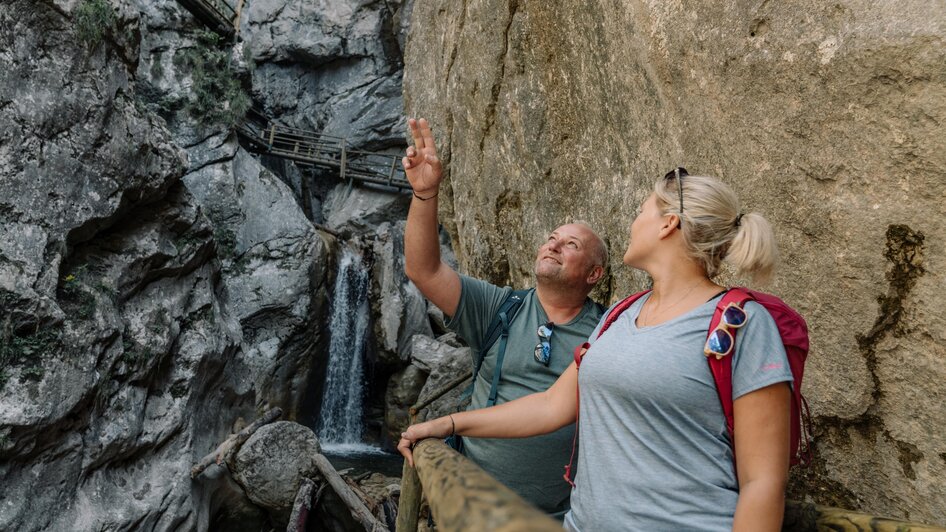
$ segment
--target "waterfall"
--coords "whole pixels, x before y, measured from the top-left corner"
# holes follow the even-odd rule
[[[323,444],[346,445],[362,443],[364,382],[363,367],[363,357],[366,333],[369,323],[369,310],[368,297],[369,275],[359,252],[346,247],[342,250],[338,268],[330,320],[330,337],[329,356],[318,431],[318,435]]]

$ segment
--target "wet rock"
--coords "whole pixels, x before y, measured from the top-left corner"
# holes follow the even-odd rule
[[[415,403],[427,379],[428,372],[414,365],[410,365],[391,376],[387,384],[385,400],[384,418],[388,441],[396,443],[400,438],[400,433],[410,425],[410,409]]]
[[[345,236],[373,234],[385,234],[389,231],[380,226],[405,219],[410,199],[408,194],[379,191],[358,187],[351,187],[346,184],[341,184],[334,187],[327,195],[323,209],[323,214],[326,227]]]
[[[385,222],[378,227],[373,245],[373,293],[378,295],[372,299],[373,314],[376,318],[374,326],[376,339],[379,350],[379,358],[384,362],[395,367],[402,366],[408,361],[411,351],[411,338],[417,334],[431,336],[432,332],[427,316],[427,302],[413,284],[405,276],[403,266],[403,220],[393,224]]]

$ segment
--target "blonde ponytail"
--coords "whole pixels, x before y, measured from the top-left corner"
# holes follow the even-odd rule
[[[766,219],[757,213],[751,212],[742,216],[736,233],[723,260],[733,266],[737,274],[751,278],[755,283],[764,284],[772,279],[778,260],[778,252],[772,227]]]

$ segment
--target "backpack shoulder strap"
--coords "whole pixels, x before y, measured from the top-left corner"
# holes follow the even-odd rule
[[[474,353],[475,359],[471,382],[461,395],[460,404],[472,395],[474,385],[487,352],[496,341],[502,337],[502,341],[499,348],[493,382],[490,395],[494,402],[497,391],[498,379],[501,371],[509,325],[517,314],[525,298],[532,289],[512,291],[500,306],[487,328],[479,349]]]
[[[598,332],[596,338],[599,338],[620,316],[626,310],[644,295],[651,291],[647,290],[630,295],[615,305],[605,318],[602,326]],[[587,350],[590,346],[590,342],[585,342],[574,349],[574,359],[578,367],[580,367],[582,359]]]
[[[726,419],[727,430],[732,444],[734,445],[734,406],[732,396],[732,364],[733,354],[718,359],[714,356],[708,356],[707,358],[716,386],[717,393]],[[735,287],[727,291],[718,303],[707,331],[707,338],[715,330],[721,319],[724,309],[734,303],[742,308],[746,302],[754,299],[749,292],[739,287]],[[734,340],[733,353],[736,348],[735,345],[738,329],[728,329]],[[735,464],[735,452],[733,452],[733,459]]]

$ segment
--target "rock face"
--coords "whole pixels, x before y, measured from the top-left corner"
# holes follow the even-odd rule
[[[806,371],[806,393],[815,413],[818,453],[815,469],[793,480],[795,497],[918,520],[946,523],[946,432],[946,402],[941,384],[946,378],[946,295],[942,292],[946,235],[946,143],[940,133],[946,120],[946,12],[929,4],[833,2],[753,3],[740,1],[671,3],[659,2],[600,4],[592,10],[577,2],[559,4],[498,0],[475,2],[417,0],[405,57],[405,98],[408,114],[431,117],[450,176],[441,194],[444,219],[464,270],[497,282],[528,283],[535,239],[566,219],[585,219],[601,230],[610,245],[612,278],[603,296],[617,298],[648,283],[620,264],[635,210],[666,170],[682,164],[693,172],[717,175],[736,186],[747,210],[762,212],[775,226],[783,258],[780,278],[770,288],[808,317],[813,347]]]
[[[242,24],[248,55],[258,66],[253,76],[253,96],[263,104],[267,115],[284,120],[288,125],[347,138],[355,145],[371,149],[403,146],[403,107],[401,97],[401,55],[399,37],[404,31],[404,14],[410,8],[397,1],[312,2],[303,0],[259,0],[248,3]]]
[[[0,309],[0,520],[2,530],[207,529],[226,523],[259,530],[259,510],[233,501],[244,496],[230,481],[209,475],[195,485],[187,476],[190,465],[217,445],[232,430],[267,406],[280,406],[294,419],[313,423],[324,337],[330,245],[310,224],[288,187],[239,147],[227,124],[193,119],[184,101],[194,76],[180,56],[195,45],[196,22],[176,3],[124,2],[111,5],[112,20],[102,22],[103,38],[95,44],[82,40],[76,11],[96,2],[13,2],[0,6],[0,44]]]

